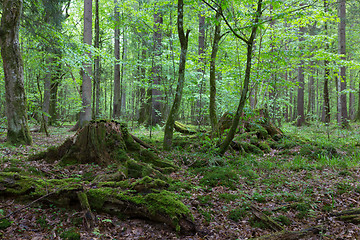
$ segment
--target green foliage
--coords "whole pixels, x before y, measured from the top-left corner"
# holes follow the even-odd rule
[[[244,219],[249,213],[250,209],[247,207],[239,207],[241,208],[236,208],[230,211],[228,215],[228,218],[236,222],[238,222]]]
[[[64,240],[80,240],[81,235],[80,235],[79,231],[75,228],[71,228],[67,230],[60,234],[60,238]]]
[[[287,226],[291,225],[292,221],[286,216],[284,215],[280,215],[276,217],[275,216],[274,220],[279,222],[283,225]]]
[[[213,168],[209,168],[207,172],[204,173],[204,177],[200,180],[200,184],[210,187],[215,187],[220,185],[223,186],[228,187],[232,189],[235,188],[237,182],[239,178],[237,174],[234,170],[229,167],[215,167]]]
[[[11,226],[12,222],[9,220],[5,218],[6,219],[1,219],[0,222],[0,230],[4,230],[9,227]]]

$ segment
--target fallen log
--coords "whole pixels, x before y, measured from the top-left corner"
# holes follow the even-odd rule
[[[256,218],[267,226],[271,229],[275,231],[277,231],[284,230],[284,229],[281,225],[271,218],[263,213],[263,212],[256,207],[252,205],[251,206],[251,210],[253,214]]]
[[[312,236],[318,234],[323,230],[323,226],[314,226],[316,227],[312,227],[305,229],[297,231],[290,231],[284,230],[271,234],[262,236],[254,239],[255,240],[291,240],[308,239]]]
[[[50,192],[55,192],[40,201],[44,203],[48,203],[67,208],[76,208],[85,210],[86,213],[91,213],[90,209],[118,216],[127,216],[133,218],[143,218],[167,224],[178,232],[185,234],[191,234],[195,232],[195,226],[191,212],[180,200],[178,200],[175,194],[163,189],[166,186],[163,181],[146,177],[133,183],[128,180],[117,182],[101,182],[97,183],[81,182],[77,179],[73,178],[61,179],[44,179],[22,175],[14,172],[0,172],[0,197],[9,198],[15,198],[20,201],[26,202],[34,200],[42,197]],[[93,215],[88,223],[90,227],[94,226],[94,218]]]
[[[342,211],[340,212],[332,213],[331,216],[334,216],[339,220],[346,222],[350,222],[356,224],[360,223],[360,208],[354,208],[356,209],[351,209]]]
[[[188,126],[177,121],[175,121],[174,125],[174,129],[179,132],[185,134],[190,134],[188,135],[196,134],[197,132],[197,131],[193,129]]]

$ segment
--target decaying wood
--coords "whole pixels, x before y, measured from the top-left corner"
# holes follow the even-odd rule
[[[150,149],[156,152],[157,153],[159,153],[159,151],[154,147],[146,143],[137,137],[131,134],[130,134],[133,139],[143,147],[147,149]]]
[[[185,134],[196,134],[197,132],[197,131],[190,128],[184,124],[181,123],[177,121],[175,121],[174,125],[174,129],[179,132]]]
[[[115,184],[101,183],[92,183],[91,187],[85,193],[83,185],[89,182],[79,183],[77,179],[68,178],[63,180],[57,179],[43,179],[7,172],[8,173],[0,172],[0,197],[11,198],[15,198],[23,202],[31,201],[36,198],[36,202],[49,203],[66,208],[73,208],[84,209],[84,214],[89,228],[93,227],[96,223],[95,217],[88,214],[91,208],[97,212],[104,212],[112,215],[144,218],[158,222],[162,222],[182,233],[187,234],[195,233],[195,225],[192,219],[190,211],[179,211],[179,209],[188,209],[183,203],[175,198],[172,198],[170,193],[165,190],[157,189],[150,187],[142,192],[137,192],[133,190],[123,189]],[[48,190],[52,194],[45,194]],[[86,199],[84,201],[79,199]]]
[[[280,231],[284,229],[283,227],[271,218],[263,213],[262,212],[261,210],[260,210],[256,207],[252,205],[251,204],[251,209],[254,216],[263,223],[265,224],[271,229],[275,231]]]
[[[312,227],[305,229],[297,231],[291,231],[283,230],[269,235],[265,235],[257,238],[254,240],[294,240],[307,239],[312,236],[318,234],[323,230],[323,226],[314,226],[316,227]]]
[[[83,210],[83,217],[85,228],[88,230],[92,230],[97,224],[97,220],[96,216],[92,213],[90,205],[85,191],[79,191],[77,194],[80,204]]]
[[[356,224],[360,223],[360,208],[354,208],[356,209],[343,210],[345,211],[338,212],[331,214],[331,215],[336,217],[337,219],[342,221],[349,222]]]

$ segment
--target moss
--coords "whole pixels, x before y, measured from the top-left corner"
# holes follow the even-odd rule
[[[254,145],[250,143],[246,142],[242,142],[240,143],[245,152],[250,153],[259,154],[263,154],[263,151],[261,149]]]
[[[212,168],[212,169],[205,172],[204,176],[200,181],[201,185],[206,185],[210,187],[215,187],[220,185],[228,187],[233,189],[236,185],[237,182],[239,178],[236,172],[229,168],[225,167],[215,167],[217,168]]]
[[[0,222],[0,230],[4,230],[9,227],[11,226],[11,221],[10,221],[7,219],[1,219]]]
[[[146,176],[143,178],[138,180],[132,184],[130,188],[135,190],[138,192],[144,192],[151,191],[151,189],[162,189],[170,187],[168,183],[164,181],[159,179],[155,179],[148,176]]]
[[[126,166],[128,172],[128,176],[127,177],[137,178],[141,178],[147,176],[149,176],[162,179],[165,180],[167,179],[161,172],[155,169],[150,165],[145,163],[135,161],[131,159],[127,161]]]
[[[187,216],[191,216],[190,210],[179,200],[177,198],[175,194],[164,190],[159,193],[151,193],[146,195],[144,199],[149,210],[153,214],[158,214],[165,213],[173,220],[172,224],[179,233],[180,227],[179,222],[182,217]]]
[[[60,233],[60,238],[66,240],[80,240],[81,235],[80,235],[79,231],[75,228],[71,228],[65,231],[61,234]]]
[[[279,215],[279,216],[274,218],[274,220],[279,222],[283,225],[287,226],[291,225],[292,222],[291,221],[288,217],[283,215]]]
[[[230,219],[236,222],[238,222],[248,215],[248,209],[245,207],[240,207],[242,208],[238,208],[234,209],[229,212],[228,219]]]
[[[271,149],[269,145],[266,141],[260,141],[262,142],[258,142],[258,145],[261,150],[266,153],[272,152],[271,151]]]

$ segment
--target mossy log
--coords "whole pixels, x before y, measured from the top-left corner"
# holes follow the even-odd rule
[[[177,121],[175,121],[174,125],[174,129],[179,132],[185,134],[190,134],[188,135],[195,134],[199,131],[197,131],[191,127],[182,123],[181,123]]]
[[[251,206],[251,210],[253,214],[256,218],[267,226],[271,229],[277,231],[284,230],[282,226],[270,217],[266,215],[260,210],[256,207],[252,205]]]
[[[334,216],[339,220],[346,222],[350,222],[355,224],[359,224],[360,222],[360,208],[354,208],[356,209],[352,209],[341,211],[342,212],[333,213],[332,216]]]
[[[177,199],[176,195],[166,190],[167,184],[163,181],[147,177],[140,179],[133,183],[129,180],[117,182],[101,182],[95,183],[85,182],[81,182],[77,179],[72,178],[62,179],[44,179],[26,176],[13,172],[0,172],[0,196],[6,198],[12,197],[22,201],[30,201],[41,197],[51,192],[55,192],[41,201],[57,205],[62,207],[81,208],[88,210],[92,209],[98,212],[105,212],[113,215],[143,218],[165,223],[180,232],[186,234],[195,232],[195,225],[190,210],[181,201]],[[86,199],[86,205],[79,199]]]
[[[323,227],[321,226],[315,226],[317,227],[313,227],[297,231],[290,231],[284,230],[271,234],[262,236],[254,239],[255,240],[293,240],[308,239],[313,236],[320,233],[323,229]]]

